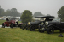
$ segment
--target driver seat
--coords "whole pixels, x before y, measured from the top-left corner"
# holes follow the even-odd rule
[[[6,21],[9,21],[8,17],[7,19],[6,17]]]

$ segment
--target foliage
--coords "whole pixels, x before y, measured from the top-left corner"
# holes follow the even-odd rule
[[[1,17],[3,12],[4,14],[4,9],[0,7],[0,15]]]
[[[4,10],[4,9],[0,7],[0,16],[12,16],[17,17],[15,16],[20,16],[20,14],[17,10],[16,8],[8,9],[7,9],[5,13]]]
[[[58,17],[62,20],[60,21],[64,21],[64,6],[63,6],[59,9],[58,13]]]
[[[15,16],[20,16],[19,11],[18,13],[16,8],[12,8],[11,11],[9,8],[6,12],[6,13],[5,17],[7,15],[8,16],[12,16],[17,17]]]
[[[30,10],[25,10],[21,16],[21,19],[23,23],[26,23],[31,22],[32,18],[32,12],[28,11]]]

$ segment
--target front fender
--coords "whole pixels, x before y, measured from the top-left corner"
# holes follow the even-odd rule
[[[53,24],[48,24],[47,28],[51,26],[53,26]]]

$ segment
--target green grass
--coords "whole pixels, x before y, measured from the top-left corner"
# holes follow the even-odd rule
[[[6,21],[7,20],[1,20],[0,18],[0,25]]]
[[[19,24],[23,22],[19,21],[18,21]]]
[[[43,33],[38,32],[40,31],[34,31],[24,30],[17,28],[12,28],[14,29],[8,28],[0,28],[0,42],[64,42],[64,37],[58,37],[60,33],[58,32],[57,34],[57,32],[53,34],[47,34],[46,31]],[[61,34],[64,36],[64,33]]]

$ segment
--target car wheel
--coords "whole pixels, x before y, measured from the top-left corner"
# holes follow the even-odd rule
[[[44,27],[43,29],[42,25],[39,25],[39,32],[43,33],[44,31]]]
[[[10,28],[13,28],[13,22],[10,26]]]
[[[30,31],[32,31],[32,26],[30,24]]]
[[[42,29],[39,29],[39,32],[44,33],[44,29],[40,28]]]
[[[2,25],[2,28],[5,28],[4,22]]]
[[[30,31],[32,31],[32,27],[31,26]]]
[[[22,26],[22,30],[24,30],[24,26]]]
[[[53,34],[54,30],[54,29],[51,25],[48,29],[47,27],[47,33],[49,34]]]
[[[19,26],[21,30],[22,28],[21,24],[20,26]]]
[[[21,29],[24,30],[24,27]]]
[[[27,27],[26,30],[28,29]]]
[[[64,32],[62,31],[64,30],[60,30],[60,33]]]

